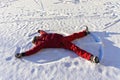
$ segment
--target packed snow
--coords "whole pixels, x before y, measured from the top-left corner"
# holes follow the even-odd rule
[[[120,0],[0,0],[0,80],[120,80],[120,25]],[[33,47],[33,45],[31,42],[34,36],[39,35],[37,32],[38,29],[44,30],[49,33],[59,33],[64,35],[64,36],[72,34],[72,33],[81,31],[84,25],[88,26],[90,31],[94,34],[101,38],[103,47],[104,49],[104,53],[101,62],[98,64],[92,63],[78,56],[73,52],[63,49],[44,49],[37,53],[31,56],[20,59],[15,58],[15,54],[23,52]],[[97,44],[90,35],[72,42],[81,48],[94,54],[94,55],[98,55],[98,49],[101,44]]]

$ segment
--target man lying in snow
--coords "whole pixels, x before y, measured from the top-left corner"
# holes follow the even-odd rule
[[[38,30],[38,33],[42,34],[40,35],[42,36],[38,36],[34,37],[33,41],[31,42],[36,45],[31,49],[25,52],[21,53],[17,53],[15,56],[15,57],[20,58],[24,57],[25,56],[29,56],[36,53],[42,49],[49,48],[62,48],[73,51],[79,56],[88,60],[95,63],[99,63],[99,60],[97,56],[94,56],[90,53],[84,50],[83,50],[75,45],[75,44],[72,43],[72,41],[76,39],[81,38],[88,35],[89,34],[91,33],[88,31],[88,27],[87,26],[85,31],[84,29],[82,32],[75,33],[71,35],[67,36],[64,37],[63,35],[55,33],[46,33],[46,32],[42,30]]]

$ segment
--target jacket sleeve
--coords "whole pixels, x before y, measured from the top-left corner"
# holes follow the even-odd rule
[[[38,52],[45,47],[44,46],[43,44],[40,44],[35,46],[29,50],[23,53],[25,53],[25,56],[29,56]]]

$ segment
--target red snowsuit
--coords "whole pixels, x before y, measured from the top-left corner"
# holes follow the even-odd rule
[[[62,48],[67,49],[73,51],[79,56],[88,60],[90,60],[90,57],[93,55],[91,53],[87,52],[86,51],[81,49],[75,45],[70,41],[72,41],[76,39],[81,38],[87,35],[86,32],[87,31],[84,31],[72,34],[73,35],[66,36],[64,37],[63,35],[55,33],[47,33],[44,31],[43,30],[41,34],[41,32],[38,32],[42,35],[38,37],[34,44],[36,45],[31,49],[23,53],[25,53],[25,56],[28,56],[36,53],[42,49],[49,48]]]

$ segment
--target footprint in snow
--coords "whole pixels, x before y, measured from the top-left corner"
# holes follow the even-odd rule
[[[77,66],[79,63],[77,61],[73,63],[73,64],[68,62],[66,63],[65,64],[66,67],[71,67],[73,65]]]
[[[10,61],[12,58],[12,56],[9,57],[8,58],[7,56],[6,61]]]
[[[75,63],[74,61],[74,65],[78,66],[76,65],[80,64],[76,61]]]
[[[20,47],[16,47],[15,53],[19,53],[21,49]]]
[[[70,67],[71,65],[71,63],[65,63],[66,68],[67,67]]]
[[[104,71],[100,68],[98,68],[98,72],[102,73]]]
[[[31,73],[34,73],[35,71],[35,69],[33,69],[32,68]]]

